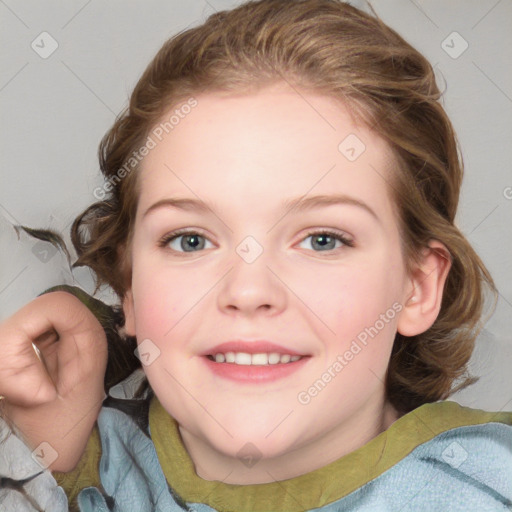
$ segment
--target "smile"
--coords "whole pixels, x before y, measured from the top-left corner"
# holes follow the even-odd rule
[[[207,356],[209,359],[218,363],[229,363],[237,365],[247,365],[245,366],[253,365],[262,366],[280,364],[285,364],[297,361],[303,356],[286,354],[281,354],[273,352],[269,353],[259,353],[251,354],[244,352],[227,352],[225,353],[216,353],[215,356],[211,355]]]
[[[210,372],[218,378],[231,380],[240,383],[244,383],[250,385],[259,385],[268,384],[289,377],[300,370],[311,358],[311,356],[301,355],[280,354],[272,352],[268,353],[257,353],[251,354],[244,352],[218,352],[214,355],[208,354],[200,358]]]

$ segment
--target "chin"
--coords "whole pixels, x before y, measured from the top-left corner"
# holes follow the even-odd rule
[[[290,447],[288,443],[284,444],[278,440],[271,440],[260,434],[259,437],[249,435],[244,438],[241,437],[235,440],[230,438],[221,440],[213,440],[215,449],[230,458],[235,458],[245,462],[255,462],[262,459],[273,459],[282,456],[290,451]]]
[[[215,445],[216,449],[228,456],[239,458],[248,454],[260,458],[271,458],[278,457],[291,450],[298,433],[289,430],[290,425],[286,428],[286,418],[281,425],[280,423],[286,415],[274,415],[270,414],[265,416],[246,415],[236,418],[231,417],[229,422],[225,422],[229,434],[223,430],[216,429],[217,436],[209,441]],[[205,435],[213,431],[209,430]]]

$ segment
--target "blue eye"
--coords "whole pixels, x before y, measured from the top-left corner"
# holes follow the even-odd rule
[[[312,239],[312,247],[321,249],[314,252],[325,252],[333,250],[340,247],[336,247],[336,243],[338,240],[341,244],[341,246],[345,246],[352,247],[354,246],[353,242],[344,236],[343,234],[330,231],[321,230],[319,231],[314,231],[309,233],[303,240],[304,241],[310,238]]]
[[[161,247],[168,247],[177,252],[196,252],[196,249],[201,250],[205,249],[205,241],[209,242],[204,236],[194,231],[177,231],[167,235],[160,240],[159,245]],[[181,238],[181,242],[176,244],[180,240]]]
[[[206,247],[206,243],[211,243],[207,238],[196,231],[188,230],[178,230],[164,236],[158,243],[159,247],[168,248],[176,252],[188,253],[200,251],[211,247]],[[340,242],[341,246],[354,247],[354,243],[342,234],[332,231],[320,230],[311,232],[302,240],[302,244],[306,239],[312,238],[312,247],[315,252],[326,252],[334,250],[340,246],[336,247],[336,242]]]

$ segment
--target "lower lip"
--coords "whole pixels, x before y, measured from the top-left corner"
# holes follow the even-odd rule
[[[208,368],[215,374],[221,377],[233,380],[238,382],[255,383],[266,383],[278,380],[286,377],[297,371],[304,366],[310,357],[306,356],[296,361],[287,363],[281,363],[269,365],[240,365],[232,363],[218,363],[205,356],[201,357],[205,362]]]

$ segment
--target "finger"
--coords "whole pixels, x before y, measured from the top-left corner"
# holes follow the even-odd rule
[[[67,331],[72,330],[77,320],[64,307],[69,298],[60,296],[41,296],[22,308],[5,322],[2,327],[2,336],[0,340],[0,347],[2,362],[0,368],[0,390],[10,403],[22,406],[41,404],[56,399],[58,392],[58,360],[57,356],[59,335],[56,329]]]
[[[95,364],[94,358],[106,355],[106,337],[102,326],[89,309],[77,298],[67,292],[57,291],[39,297],[26,306],[25,319],[30,318],[30,322],[24,322],[23,327],[28,336],[38,340],[37,345],[48,365],[53,361],[53,357],[59,359],[54,363],[60,367],[66,366],[71,362],[75,361],[77,357],[86,357],[82,362],[91,366]],[[45,332],[55,332],[59,343],[55,344],[53,339],[42,337]]]
[[[41,352],[36,344],[37,340],[31,344],[38,358],[43,365],[54,387],[58,392],[58,383],[56,382],[57,370],[56,358],[51,358],[47,361]],[[51,337],[54,344],[58,340],[58,336],[53,336],[54,333],[50,333],[50,336],[45,337]]]
[[[56,386],[58,396],[63,397],[84,379],[88,378],[92,374],[100,376],[102,382],[107,363],[107,343],[104,329],[93,313],[75,296],[66,292],[53,292],[46,297],[48,303],[44,311],[52,321],[58,341],[54,342],[50,335],[46,338],[40,337],[38,345],[41,349],[49,374]]]
[[[58,378],[58,367],[57,354],[59,346],[58,345],[60,338],[57,332],[53,329],[40,335],[33,341],[32,345],[37,356],[45,368],[56,389],[57,387],[56,382]]]
[[[79,379],[100,372],[104,374],[107,362],[107,342],[105,332],[101,324],[90,310],[78,299],[72,295],[65,292],[60,292],[66,295],[65,300],[66,316],[68,320],[63,326],[57,322],[55,326],[59,335],[58,350],[56,354],[58,371],[58,393],[65,393],[70,391],[69,387],[78,383]]]
[[[22,406],[26,406],[44,403],[55,399],[57,391],[42,362],[37,355],[32,345],[32,340],[21,330],[5,325],[1,330],[0,351],[1,364],[0,369],[0,393],[11,403]]]
[[[11,368],[3,371],[4,379],[0,391],[11,401],[20,402],[28,397],[36,403],[67,392],[78,383],[81,378],[92,372],[105,371],[107,356],[106,336],[100,323],[83,303],[72,294],[58,291],[40,296],[20,310],[8,320],[9,342],[4,344],[0,339],[0,349],[11,357],[4,359],[4,365],[9,363]],[[25,392],[21,392],[15,383],[20,381],[23,380]],[[40,349],[39,355],[32,349],[32,342]]]

